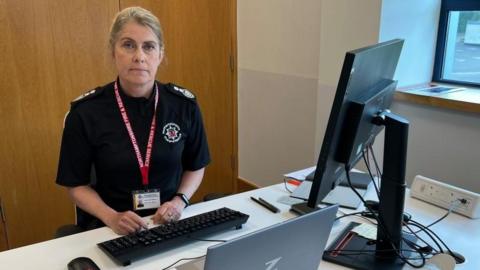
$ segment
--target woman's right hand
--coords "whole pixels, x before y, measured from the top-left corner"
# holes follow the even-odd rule
[[[122,235],[133,233],[143,228],[145,229],[149,228],[142,218],[135,213],[131,211],[126,211],[124,212],[117,212],[113,213],[106,221],[106,225],[112,229],[116,233]]]

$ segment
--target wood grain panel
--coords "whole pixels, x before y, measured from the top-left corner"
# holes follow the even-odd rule
[[[3,223],[1,221],[0,223],[0,252],[7,250],[8,248],[6,234],[6,229]]]
[[[238,177],[237,181],[237,185],[238,189],[237,191],[238,193],[245,192],[260,188],[260,186],[259,186],[252,181],[244,179],[245,178]]]
[[[8,249],[8,242],[7,229],[5,223],[3,212],[3,205],[1,197],[0,198],[0,252],[4,251]]]
[[[72,99],[89,89],[114,79],[113,67],[107,47],[107,35],[111,19],[118,10],[118,1],[112,0],[106,1],[20,0],[0,0],[0,49],[3,53],[0,65],[0,133],[2,137],[0,145],[0,196],[3,198],[11,248],[49,239],[59,225],[74,222],[73,208],[64,189],[55,185],[55,181],[63,119]]]
[[[195,201],[211,192],[231,193],[235,190],[237,170],[236,161],[237,152],[236,135],[236,2],[229,0],[169,0],[155,1],[121,0],[121,8],[132,6],[141,6],[150,10],[160,19],[164,31],[166,59],[159,71],[158,79],[164,82],[174,82],[194,91],[201,106],[211,152],[212,162],[207,168],[204,181],[193,199]]]

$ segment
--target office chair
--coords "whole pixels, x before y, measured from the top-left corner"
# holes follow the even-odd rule
[[[231,195],[230,193],[208,193],[210,194],[206,194],[203,198],[204,203],[206,201],[208,201],[218,199],[223,197]]]
[[[84,229],[77,225],[85,212],[81,209],[76,206],[75,207],[75,224],[68,224],[60,226],[55,232],[54,237],[54,238],[58,238],[78,233],[83,232],[90,229]],[[90,184],[93,185],[96,183],[96,174],[94,165],[92,165],[90,176],[91,182]],[[91,229],[95,228],[93,225]]]

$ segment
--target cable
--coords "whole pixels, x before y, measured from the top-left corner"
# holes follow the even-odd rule
[[[450,208],[449,206],[449,211],[443,216],[432,223],[426,226],[423,225],[413,220],[410,220],[406,226],[411,232],[413,234],[420,240],[423,242],[434,251],[436,252],[430,254],[434,254],[443,253],[444,251],[441,245],[443,245],[447,250],[450,254],[453,254],[451,250],[439,236],[429,228],[442,220],[452,211],[453,208],[453,204],[457,201],[452,201]],[[430,245],[424,240],[416,234],[419,232],[422,232],[429,236],[432,241],[436,244],[439,250],[436,249]],[[408,225],[412,225],[418,228],[420,229],[415,232],[412,231]],[[462,203],[461,199],[457,200]]]
[[[378,199],[380,196],[380,194],[379,189],[376,182],[375,183],[375,178],[371,171],[370,167],[370,163],[369,163],[368,159],[365,158],[365,151],[362,155],[370,177],[372,180]],[[367,152],[367,157],[368,155],[368,150]]]
[[[377,162],[374,151],[373,150],[372,144],[371,144],[367,146],[367,151],[368,163],[367,168],[369,171],[370,176],[373,178],[373,174],[371,172],[369,157],[368,153],[371,153],[371,155],[374,161],[376,174],[378,181],[378,186],[376,185],[375,186],[377,192],[377,196],[379,196],[379,190],[381,185],[382,173]],[[374,180],[374,184],[377,184],[376,183]]]
[[[456,199],[456,200],[451,202],[450,206],[446,214],[445,214],[441,217],[435,221],[430,224],[424,227],[429,228],[432,226],[436,224],[447,217],[453,210],[454,207],[457,207],[453,205],[455,204],[453,203],[460,202],[461,204],[461,200],[460,199]]]
[[[425,231],[421,230],[424,232],[441,248],[437,241],[436,241],[432,235],[432,234],[446,247],[449,252],[451,252],[444,242],[432,231],[428,228],[443,220],[447,215],[448,217],[448,213],[443,217],[442,217],[438,220],[427,226],[425,226],[419,223],[412,220],[412,222],[414,222],[418,225],[415,225],[419,228],[425,227]],[[372,145],[369,145],[369,148],[371,152],[378,174],[381,175],[381,172],[373,150]],[[461,199],[460,202],[462,202]],[[428,229],[428,233],[427,231]]]
[[[367,146],[363,151],[363,156],[367,166],[370,166],[370,158],[369,149]]]
[[[228,241],[229,240],[224,240],[208,239],[196,238],[189,235],[188,237],[187,235],[187,238],[198,241],[211,242],[215,242],[224,243]]]
[[[441,245],[439,243],[434,237],[429,230],[430,229],[425,229],[427,230],[422,230],[423,233],[427,234],[430,238],[435,244],[438,247],[439,251],[443,253],[443,249]],[[408,224],[416,227],[422,229],[422,225],[412,220],[408,222]],[[422,240],[424,243],[426,242],[422,239]]]
[[[341,219],[345,217],[351,216],[355,216],[355,215],[360,218],[364,219],[370,223],[374,225],[376,225],[378,224],[374,222],[361,214],[366,213],[365,211],[361,211],[359,212],[350,213],[348,214],[346,213],[343,215],[335,218],[335,220],[337,220]]]
[[[183,260],[190,260],[199,259],[206,256],[207,255],[202,255],[202,256],[186,258],[182,258],[178,260],[172,264],[171,264],[165,268],[161,269],[164,270],[168,269],[172,267],[178,263]],[[228,241],[229,240],[222,240],[210,239],[206,239],[196,238],[189,235],[187,237],[193,240],[199,241],[210,242],[217,242],[224,243]]]
[[[334,220],[338,220],[349,216],[362,214],[364,211],[359,211],[361,212],[355,212],[347,214],[346,212],[344,215],[334,218],[336,219]]]
[[[419,225],[420,228],[424,228],[425,229],[424,232],[428,234],[429,233],[433,234],[437,240],[441,242],[441,243],[449,252],[451,255],[453,252],[451,250],[443,241],[438,235],[429,228],[427,228],[421,224],[415,221],[411,221],[413,222],[418,225]],[[442,248],[441,251],[442,252],[443,252]],[[433,241],[433,238],[432,239]]]
[[[425,259],[422,253],[417,251],[422,257],[422,264],[418,265],[413,264],[407,260],[409,258],[405,258],[398,249],[397,249],[391,244],[393,248],[391,251],[395,251],[398,257],[399,258],[405,263],[415,268],[420,268],[424,266],[425,264]],[[347,177],[347,181],[349,186],[352,190],[360,199],[365,206],[366,202],[363,198],[353,186],[351,182],[350,173],[350,169],[348,165],[345,165],[345,169]],[[379,226],[379,222],[384,229],[385,227],[382,222],[383,221],[378,220],[378,215],[377,218],[377,224],[375,225]],[[373,215],[371,216],[375,216],[374,211],[367,206],[366,206],[368,211]],[[286,181],[284,178],[284,185],[288,192],[289,190],[286,185]],[[384,230],[386,233],[390,241],[390,236],[388,232],[389,231]],[[353,214],[347,214],[339,218],[341,218],[346,216],[355,215]],[[374,178],[371,173],[370,174],[370,175],[375,184]],[[363,217],[361,217],[365,219],[367,218]],[[371,221],[367,219],[370,223]]]
[[[350,167],[347,165],[345,165],[345,169],[346,173],[347,181],[348,184],[351,189],[358,197],[367,208],[373,215],[373,211],[370,208],[366,206],[366,203],[364,199],[359,193],[353,186],[351,182],[350,173]]]
[[[389,240],[390,244],[400,260],[401,260],[405,263],[414,268],[420,268],[424,266],[426,261],[424,257],[422,257],[422,262],[420,265],[416,265],[412,263],[406,258],[401,253],[393,244],[391,241],[391,237],[389,233],[385,228],[384,221],[378,218],[380,216],[377,216],[377,226],[381,226],[386,235],[388,240]],[[352,190],[355,193],[365,206],[372,215],[375,216],[374,212],[366,203],[364,199],[353,186],[351,183],[350,173],[350,168],[348,164],[345,164],[345,168],[347,179],[349,186]],[[420,252],[417,253],[421,254]]]
[[[380,178],[381,180],[382,174],[382,173],[379,166],[375,156],[375,153],[374,153],[372,145],[369,145],[368,148],[368,150],[369,148],[372,155],[372,159],[373,158],[377,173],[377,174]]]
[[[182,258],[171,264],[166,267],[161,269],[161,270],[165,270],[170,268],[174,266],[181,261],[187,260],[191,260],[198,259],[205,257],[207,255],[201,255],[203,256],[194,257],[186,258]]]
[[[431,246],[427,244],[426,246],[421,246],[413,242],[406,238],[403,238],[404,243],[408,245],[408,246],[416,251],[416,252],[421,253],[426,255],[430,255],[433,254],[433,250]]]
[[[454,207],[456,207],[457,206],[453,204],[457,202],[463,203],[461,199],[456,199],[456,200],[451,202],[449,208],[445,214],[441,217],[430,224],[425,226],[426,225],[421,225],[425,227],[425,228],[429,228],[438,223],[447,217],[452,212]],[[415,232],[417,233],[423,230],[421,229],[417,231]],[[408,233],[410,232],[405,232]]]
[[[413,232],[413,231],[409,226],[409,224],[404,224],[407,229],[410,230],[413,235],[415,235],[416,238],[422,242],[427,246],[431,248],[433,251],[438,252],[437,250],[428,243],[421,237],[416,233],[418,232]],[[404,242],[416,245],[419,247],[421,247],[418,244],[414,243],[409,240],[405,238],[403,238]]]
[[[373,149],[372,145],[369,145],[367,148],[367,153],[370,153],[372,158],[374,161],[376,176],[378,177],[379,181],[379,187],[380,185],[380,180],[382,177],[382,173],[378,164],[376,160],[375,154]]]
[[[406,258],[401,254],[397,250],[396,252],[400,259],[409,265],[413,267],[418,268],[422,267],[425,263],[425,258],[423,253],[429,254],[435,254],[432,252],[428,252],[430,248],[434,251],[438,253],[439,252],[418,235],[419,232],[424,232],[438,247],[441,253],[443,249],[440,243],[447,249],[450,254],[452,254],[452,252],[442,239],[429,228],[447,217],[452,211],[454,206],[452,202],[448,212],[437,220],[426,226],[412,220],[407,224],[403,225],[408,228],[415,237],[427,245],[426,247],[421,247],[414,243],[409,240],[402,237],[402,241],[409,246],[413,248],[415,252],[419,254],[422,258],[422,265],[415,265],[407,261],[410,258]],[[371,178],[373,178],[373,174],[371,173],[370,162],[370,154],[372,156],[377,174],[381,180],[382,174],[379,166],[374,152],[371,144],[367,146],[367,151],[365,152],[363,157]],[[412,225],[420,229],[415,232],[408,227],[408,225]],[[383,221],[377,219],[378,225],[383,227]],[[390,238],[388,231],[384,231],[387,233],[387,238]],[[402,232],[409,233],[407,232],[402,230]],[[461,199],[458,200],[463,203]],[[372,212],[371,209],[367,209]],[[348,174],[347,179],[348,181]]]

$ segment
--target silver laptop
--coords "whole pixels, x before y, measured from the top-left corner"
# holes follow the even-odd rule
[[[310,270],[318,268],[324,250],[338,209],[338,205],[333,205],[322,209],[251,233],[208,248],[206,256],[204,260],[190,262],[176,267],[177,270],[256,270],[289,270],[293,269],[300,270]]]

